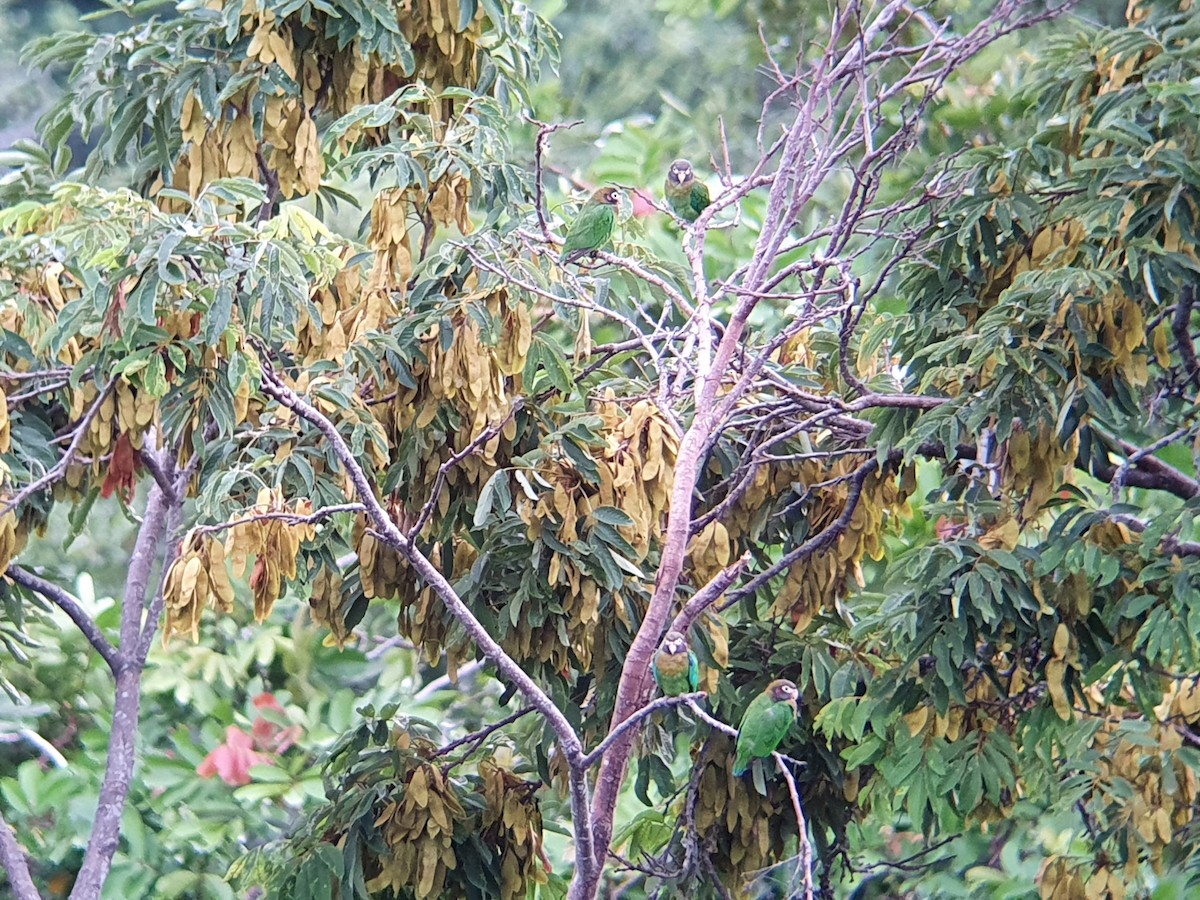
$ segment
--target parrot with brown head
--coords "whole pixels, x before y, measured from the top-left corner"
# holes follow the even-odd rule
[[[741,720],[736,743],[736,758],[733,774],[738,777],[748,769],[753,759],[770,756],[777,748],[790,729],[797,715],[798,690],[794,683],[785,679],[777,679],[769,684],[766,689],[750,702]]]
[[[595,191],[585,203],[568,231],[559,261],[564,264],[575,262],[601,248],[611,239],[615,226],[619,194],[614,187],[604,187]]]
[[[696,179],[692,165],[685,159],[676,159],[670,166],[667,174],[664,193],[669,206],[675,214],[688,223],[694,223],[711,201],[709,191],[704,183]]]

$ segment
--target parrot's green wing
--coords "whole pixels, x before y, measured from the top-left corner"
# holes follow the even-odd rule
[[[699,669],[698,662],[695,652],[689,651],[688,655],[689,659],[688,676],[688,687],[690,692],[694,692],[698,690],[699,684]]]
[[[702,181],[694,181],[689,194],[689,204],[691,212],[690,217],[684,216],[690,222],[694,222],[704,210],[711,202],[710,194],[708,188]]]
[[[689,223],[693,223],[711,202],[708,188],[704,183],[698,180],[693,180],[690,186],[682,186],[676,184],[668,178],[665,187],[664,194],[671,209],[678,217]]]
[[[776,749],[789,730],[796,716],[795,708],[788,703],[774,701],[769,694],[762,693],[752,701],[743,717],[737,740],[737,755],[733,774],[737,776],[744,773],[753,759],[768,756]]]
[[[601,247],[611,238],[615,223],[615,212],[610,205],[588,202],[582,209],[568,232],[560,259],[564,264]]]

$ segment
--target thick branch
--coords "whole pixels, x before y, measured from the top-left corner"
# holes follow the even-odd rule
[[[1164,491],[1186,500],[1200,495],[1200,483],[1154,456],[1145,456],[1137,459],[1132,467],[1125,465],[1114,465],[1095,460],[1090,470],[1083,468],[1102,481],[1111,484],[1120,477],[1120,483],[1125,486]],[[1140,447],[1122,440],[1115,443],[1132,458],[1140,452]]]
[[[737,580],[751,560],[751,555],[749,550],[728,567],[719,572],[714,578],[691,598],[678,612],[668,630],[675,631],[686,635],[699,616],[722,596],[727,589]]]
[[[1191,336],[1191,316],[1196,297],[1194,285],[1189,284],[1181,289],[1171,326],[1174,337],[1189,380],[1193,383],[1200,383],[1200,365]]]
[[[98,800],[97,810],[83,863],[70,896],[72,900],[95,900],[99,897],[119,841],[120,826],[135,766],[143,659],[139,657],[142,617],[146,607],[146,595],[157,554],[167,534],[171,506],[180,506],[180,500],[170,501],[156,482],[150,488],[145,510],[131,559],[122,602],[120,633],[121,643],[116,655],[114,705],[106,769]]]
[[[536,683],[500,646],[462,600],[452,586],[406,534],[393,522],[376,496],[367,475],[333,422],[288,387],[268,368],[263,368],[263,391],[319,430],[329,441],[334,453],[349,476],[379,538],[403,555],[465,629],[482,653],[495,664],[499,672],[512,682],[545,719],[553,730],[569,766],[571,803],[579,871],[588,879],[601,864],[594,855],[591,828],[591,815],[586,796],[586,771],[579,767],[583,744],[565,715]]]
[[[74,597],[56,585],[39,577],[16,565],[11,565],[6,573],[13,582],[37,593],[58,606],[77,626],[91,645],[103,659],[115,675],[117,667],[116,650]]]
[[[13,891],[15,900],[42,900],[34,884],[30,873],[28,857],[16,838],[15,832],[0,812],[0,860],[8,877],[9,885]]]
[[[1200,542],[1180,540],[1177,535],[1168,534],[1163,537],[1160,543],[1161,548],[1170,555],[1181,556],[1200,556]],[[1124,514],[1111,515],[1112,520],[1124,525],[1131,530],[1140,534],[1144,532],[1148,526],[1146,522],[1133,516]]]
[[[611,746],[621,739],[624,734],[628,732],[654,712],[683,704],[690,704],[707,696],[704,692],[698,692],[680,695],[659,697],[626,719],[615,729],[610,732],[598,746],[580,760],[581,765],[589,767],[601,759]]]

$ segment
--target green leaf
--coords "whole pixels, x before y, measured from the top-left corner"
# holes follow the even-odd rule
[[[141,379],[142,387],[150,398],[157,399],[164,397],[167,393],[169,388],[166,378],[165,365],[163,358],[159,353],[154,353],[149,358]]]
[[[202,880],[201,874],[181,869],[161,876],[155,883],[155,896],[166,898],[173,898],[181,896],[186,892],[196,890],[200,887]]]
[[[506,470],[498,470],[488,480],[480,491],[479,497],[473,517],[473,524],[477,529],[483,526],[492,510],[493,504],[499,502],[501,511],[507,510],[511,504],[511,497],[508,486]]]
[[[171,232],[166,235],[159,246],[156,256],[159,280],[169,284],[184,284],[185,278],[179,267],[171,262],[171,256],[176,248],[186,236],[183,232]]]
[[[610,506],[599,506],[592,511],[591,517],[597,521],[611,526],[620,527],[630,526],[634,524],[634,520],[623,511],[616,507]]]
[[[214,345],[218,343],[230,321],[232,313],[234,298],[232,286],[223,280],[217,287],[214,301],[209,310],[205,321],[204,338],[207,344]]]

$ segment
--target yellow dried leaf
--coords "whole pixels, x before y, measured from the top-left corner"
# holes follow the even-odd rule
[[[1070,641],[1070,634],[1065,623],[1060,622],[1057,627],[1054,636],[1052,645],[1054,656],[1059,659],[1066,659]]]
[[[413,804],[418,807],[424,809],[428,806],[429,801],[428,778],[427,769],[423,767],[417,769],[413,774],[408,784],[406,794],[406,802]]]
[[[1047,689],[1050,694],[1054,708],[1059,717],[1065,721],[1069,721],[1071,717],[1071,705],[1067,695],[1064,679],[1066,670],[1066,663],[1061,659],[1053,659],[1046,663],[1045,670]]]

